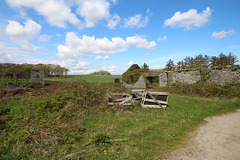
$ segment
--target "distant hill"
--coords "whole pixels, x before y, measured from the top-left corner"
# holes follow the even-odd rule
[[[94,72],[89,75],[111,75],[111,73],[107,71],[97,71],[99,72]]]

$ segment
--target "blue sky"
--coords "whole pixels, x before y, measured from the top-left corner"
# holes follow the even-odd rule
[[[187,56],[194,57],[199,54],[206,54],[210,56],[218,56],[221,52],[225,54],[231,52],[240,59],[240,0],[0,0],[0,63],[27,63],[36,64],[40,63],[49,64],[59,64],[69,69],[71,74],[86,74],[101,70],[106,70],[114,74],[121,74],[127,70],[134,62],[140,66],[146,63],[153,69],[162,68],[170,58],[175,62],[182,60]]]

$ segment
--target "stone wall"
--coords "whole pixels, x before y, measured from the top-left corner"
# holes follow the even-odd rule
[[[216,83],[218,83],[222,85],[223,85],[230,82],[235,81],[240,81],[240,68],[232,68],[228,67],[228,68],[217,69],[211,70],[210,75],[210,80]]]
[[[174,83],[179,82],[192,84],[197,82],[197,81],[201,80],[201,78],[200,71],[198,70],[193,70],[191,71],[177,71],[172,73],[172,83]]]
[[[128,84],[123,81],[123,85],[127,88],[146,88],[146,84],[144,80],[143,75],[141,75],[136,83],[132,84]]]
[[[160,79],[159,84],[160,88],[162,86],[166,86],[173,83],[179,82],[192,84],[197,82],[197,81],[201,80],[201,71],[199,70],[193,70],[191,71],[173,71],[163,72],[159,74]],[[216,83],[223,85],[230,82],[235,81],[240,81],[240,66],[232,68],[230,67],[224,67],[220,69],[214,69],[210,71],[209,72],[209,80]]]
[[[39,83],[43,85],[45,85],[44,78],[44,71],[43,70],[37,71],[34,70],[32,71],[31,72],[30,82],[33,83]]]
[[[191,70],[189,71],[169,71],[158,73],[159,79],[159,86],[161,87],[166,86],[173,83],[179,82],[191,84],[195,83],[200,80],[201,80],[201,71],[199,70]],[[234,68],[228,67],[223,68],[219,69],[216,69],[209,71],[209,80],[219,84],[223,85],[230,82],[235,81],[240,81],[240,68],[239,66]],[[143,75],[141,75],[141,76],[137,82],[133,84],[128,84],[123,82],[124,86],[128,88],[146,88],[146,84],[144,80]],[[156,74],[155,72],[153,76],[153,73],[145,73],[146,78],[147,77],[156,76]]]
[[[169,85],[168,84],[168,72],[161,72],[159,75],[159,85],[160,87],[165,86]]]

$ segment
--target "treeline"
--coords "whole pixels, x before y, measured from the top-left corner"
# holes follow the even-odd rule
[[[187,57],[183,60],[178,62],[175,64],[174,63],[171,59],[167,62],[165,69],[165,70],[170,71],[178,70],[193,69],[206,69],[213,68],[217,66],[220,66],[233,65],[237,62],[238,62],[237,56],[233,55],[231,52],[227,55],[222,54],[224,53],[220,53],[219,56],[214,56],[210,57],[207,55],[203,55],[201,54],[195,57],[196,58],[191,57]]]
[[[0,63],[0,78],[12,78],[17,79],[19,78],[28,79],[30,78],[31,70],[44,70],[44,76],[47,77],[54,77],[67,76],[67,74],[69,70],[66,68],[59,66],[61,65],[49,64],[35,64],[37,65],[29,64],[22,64],[4,63]]]

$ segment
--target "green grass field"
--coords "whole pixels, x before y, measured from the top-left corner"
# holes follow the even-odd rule
[[[109,84],[113,84],[115,79],[120,79],[120,82],[122,82],[122,75],[69,75],[66,77],[59,77],[45,78],[45,82],[48,83],[50,83],[62,81],[77,81],[84,80],[90,83],[98,83]],[[18,80],[12,79],[2,79],[0,82],[1,83],[25,83],[29,82],[29,79],[16,79]]]
[[[67,78],[62,77],[58,78],[45,78],[46,82],[50,82],[51,84],[51,82],[62,81],[75,81],[84,80],[90,83],[97,83],[112,84],[114,83],[114,79],[120,79],[120,82],[122,82],[122,75],[71,75],[67,76]]]

